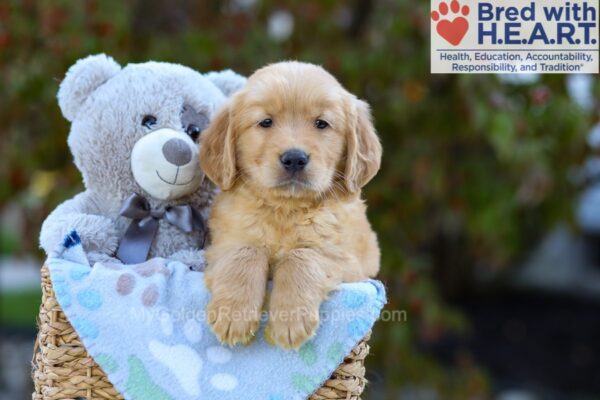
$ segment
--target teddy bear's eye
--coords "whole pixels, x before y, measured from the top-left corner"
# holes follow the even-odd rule
[[[195,143],[198,139],[202,130],[198,125],[193,124],[189,124],[186,128],[186,132],[190,137]]]
[[[142,122],[142,126],[143,126],[150,129],[156,125],[157,123],[157,119],[155,116],[151,115],[147,115],[143,117]]]
[[[207,127],[209,123],[209,119],[204,113],[195,111],[194,108],[189,105],[183,105],[181,116],[182,129],[186,132],[193,141],[197,142],[200,135],[203,130]]]

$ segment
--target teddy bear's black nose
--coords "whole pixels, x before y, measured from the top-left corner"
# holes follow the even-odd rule
[[[162,152],[166,160],[171,163],[177,166],[182,166],[187,164],[191,161],[192,155],[191,150],[186,142],[181,139],[173,138],[165,143],[162,148]]]

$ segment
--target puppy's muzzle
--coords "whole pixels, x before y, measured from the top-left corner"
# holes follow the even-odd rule
[[[292,173],[301,171],[305,169],[309,162],[310,156],[303,151],[298,149],[291,149],[283,153],[280,158],[280,161],[285,170]]]

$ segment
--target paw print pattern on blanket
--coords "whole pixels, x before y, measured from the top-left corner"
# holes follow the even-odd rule
[[[162,259],[156,258],[142,264],[136,265],[131,269],[140,277],[147,278],[156,274],[160,274],[167,278],[170,274],[169,270],[164,264]],[[118,295],[127,296],[132,293],[136,286],[137,278],[132,272],[123,272],[117,280],[115,289]],[[154,284],[149,284],[144,290],[141,296],[141,301],[144,306],[151,307],[155,305],[158,300],[159,294],[158,287]],[[130,267],[119,264],[103,264],[107,268],[118,271],[125,271]]]
[[[196,385],[199,380],[199,376],[204,360],[192,346],[200,342],[203,336],[202,325],[194,319],[188,319],[183,325],[184,336],[189,344],[179,344],[172,347],[162,342],[152,341],[149,344],[150,351],[157,360],[165,365],[176,376],[178,381],[190,396],[199,396],[200,388]],[[227,348],[220,346],[211,346],[206,349],[205,356],[207,361],[217,367],[221,364],[228,364],[232,358],[232,352]],[[238,379],[230,373],[215,373],[209,379],[210,384],[217,390],[228,392],[238,387]],[[162,332],[168,340],[173,334],[174,324],[170,313],[164,312],[159,316]],[[179,364],[182,359],[186,359],[186,370],[181,369]],[[216,368],[207,367],[212,370],[216,370]]]
[[[196,350],[190,346],[200,342],[203,334],[200,322],[189,318],[183,325],[183,331],[187,344],[170,345],[156,340],[148,342],[148,348],[154,358],[171,372],[186,393],[194,398],[201,394],[199,383],[203,360]],[[154,259],[133,267],[116,264],[103,264],[105,268],[119,272],[114,288],[116,296],[128,296],[132,294],[139,281],[143,284],[145,279],[155,275],[170,276],[170,272],[162,259]],[[150,387],[159,394],[164,392],[153,383],[141,360],[132,355],[129,360],[129,377],[127,383],[129,389],[141,396],[148,393],[140,387]],[[99,309],[103,303],[101,293],[91,287],[79,291],[76,297],[80,306],[91,311]],[[210,376],[209,382],[215,389],[226,392],[235,389],[238,385],[238,379],[231,374],[220,372]],[[220,346],[213,346],[206,349],[205,357],[208,362],[216,365],[230,362],[232,355],[231,350]],[[99,334],[98,328],[90,321],[80,317],[73,319],[73,324],[81,335],[95,340]],[[157,302],[159,294],[156,284],[149,284],[142,292],[140,303],[146,307],[153,307]],[[159,318],[162,332],[167,338],[173,334],[174,326],[171,316],[167,313],[161,313]],[[72,280],[80,281],[87,277],[91,271],[88,266],[76,265],[70,270],[69,275]],[[116,371],[118,365],[109,355],[103,354],[95,360],[108,372]],[[66,280],[62,274],[54,274],[54,288],[63,294],[67,293]],[[186,360],[186,369],[180,368],[180,360]],[[165,393],[164,398],[170,398]]]
[[[385,293],[381,283],[373,281],[343,285],[330,296],[321,308],[321,325],[315,337],[298,351],[287,351],[268,345],[264,333],[264,323],[255,340],[250,346],[222,347],[209,329],[204,314],[210,295],[203,284],[202,273],[193,271],[181,263],[156,260],[137,265],[121,265],[97,263],[93,268],[89,266],[80,244],[76,241],[47,262],[57,299],[88,351],[126,400],[202,400],[216,398],[223,400],[304,400],[327,379],[347,354],[371,328],[385,302]]]

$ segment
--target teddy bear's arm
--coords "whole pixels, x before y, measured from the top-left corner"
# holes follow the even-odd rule
[[[178,261],[184,264],[189,266],[192,270],[197,271],[202,271],[205,269],[205,265],[204,250],[198,249],[182,249],[169,256],[168,259],[174,261]]]
[[[118,244],[118,235],[116,227],[110,218],[100,215],[89,213],[84,192],[73,198],[62,203],[47,217],[42,226],[40,237],[40,247],[49,255],[63,240],[66,234],[75,228],[82,241],[83,248],[92,262],[110,260],[116,251]]]

